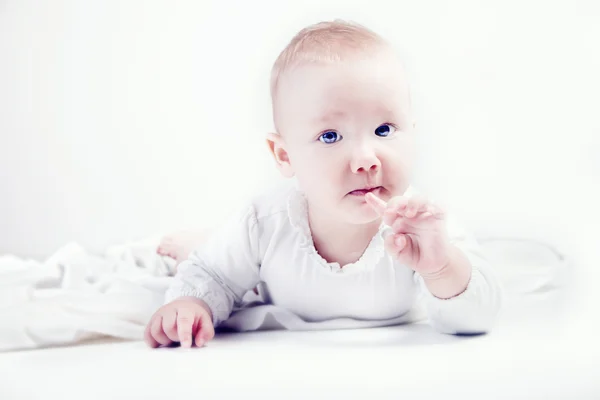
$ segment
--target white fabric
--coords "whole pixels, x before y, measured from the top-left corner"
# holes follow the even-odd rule
[[[279,321],[287,329],[312,329],[326,325],[325,321],[330,321],[331,326],[348,328],[397,324],[401,322],[413,321],[420,314],[418,308],[423,302],[433,327],[444,333],[483,333],[492,328],[501,302],[500,287],[489,262],[484,258],[478,245],[451,217],[447,218],[447,229],[452,243],[465,253],[473,267],[470,281],[464,293],[450,299],[439,299],[429,293],[422,278],[407,266],[399,263],[384,250],[384,227],[383,223],[358,261],[341,268],[339,264],[327,262],[316,252],[309,227],[306,199],[294,185],[284,184],[256,198],[239,216],[235,217],[180,265],[174,281],[167,293],[166,303],[182,296],[193,296],[203,299],[211,308],[215,324],[239,330],[256,329],[267,317],[266,313],[272,313],[272,307],[240,311],[244,316],[227,321],[235,306],[243,304],[243,296],[259,284],[265,302],[291,312],[300,318]],[[405,194],[410,197],[417,193],[412,188]]]
[[[104,255],[92,255],[74,242],[65,246],[43,263],[10,256],[0,256],[0,351],[70,344],[95,337],[108,336],[137,340],[142,337],[143,329],[150,317],[161,304],[170,279],[169,275],[174,261],[156,255],[157,241],[150,241],[110,248]]]
[[[570,261],[561,250],[552,245],[535,240],[522,238],[492,237],[481,237],[478,242],[483,246],[487,258],[492,261],[494,265],[501,267],[496,269],[496,274],[503,283],[504,290],[510,296],[521,295],[529,293],[539,293],[553,290],[568,284],[572,274],[569,268]]]

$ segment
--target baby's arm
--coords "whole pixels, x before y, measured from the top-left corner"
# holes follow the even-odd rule
[[[174,281],[166,293],[166,303],[184,296],[191,296],[203,300],[210,308],[214,325],[217,326],[229,317],[235,304],[241,302],[243,295],[259,283],[259,260],[257,223],[254,208],[250,207],[239,216],[230,220],[220,229],[202,246],[197,250],[191,253],[190,257],[179,265]]]
[[[456,334],[468,334],[483,333],[490,330],[497,316],[500,305],[500,288],[491,268],[482,255],[476,242],[465,233],[444,211],[421,196],[398,196],[386,202],[369,193],[365,198],[370,205],[383,216],[384,223],[391,227],[391,233],[385,237],[386,250],[400,262],[414,270],[414,275],[426,298],[428,313],[433,326],[441,332]]]
[[[147,331],[146,340],[153,348],[158,344],[167,344],[178,341],[190,345],[190,336],[197,337],[201,344],[211,339],[214,334],[213,329],[229,317],[235,304],[240,303],[245,293],[255,287],[259,281],[259,260],[257,223],[254,208],[250,207],[242,215],[232,219],[212,236],[205,244],[191,254],[189,258],[181,263],[171,285],[167,291],[165,305],[158,310],[152,318]],[[181,321],[177,314],[183,310],[190,317],[185,320],[187,326],[178,326]]]
[[[425,297],[427,311],[431,322],[434,328],[442,332],[452,334],[475,334],[488,332],[492,327],[496,319],[501,303],[501,289],[492,267],[483,255],[481,249],[475,239],[467,234],[450,216],[447,222],[448,233],[452,246],[458,250],[459,256],[455,258],[456,262],[467,263],[466,267],[470,269],[470,277],[466,289],[458,295],[448,299],[443,299],[435,296],[430,288],[437,286],[441,288],[444,284],[442,276],[439,283],[426,282],[421,275],[415,273],[415,278],[419,284]],[[452,277],[448,277],[450,287],[454,282]]]

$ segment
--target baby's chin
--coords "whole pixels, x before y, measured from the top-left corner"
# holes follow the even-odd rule
[[[343,208],[343,217],[347,223],[359,225],[363,225],[372,223],[380,220],[380,217],[374,209],[369,205],[365,201],[361,203],[347,204]]]
[[[369,225],[376,222],[381,222],[381,218],[378,216],[374,214],[372,215],[368,215],[364,214],[362,215],[355,215],[349,216],[347,222],[356,225]]]

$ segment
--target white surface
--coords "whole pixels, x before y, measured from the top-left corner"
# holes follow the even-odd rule
[[[225,399],[248,398],[273,399],[340,398],[407,399],[597,399],[600,392],[600,353],[594,336],[585,331],[571,332],[563,319],[534,326],[539,320],[533,312],[525,323],[502,325],[491,335],[474,337],[456,337],[439,334],[424,325],[417,325],[349,331],[309,332],[258,332],[219,336],[206,347],[189,349],[173,348],[149,349],[141,342],[114,343],[0,354],[0,372],[5,378],[0,386],[0,398],[5,399],[160,399],[173,398]]]
[[[43,259],[71,240],[93,250],[177,229],[215,223],[233,207],[247,200],[246,194],[278,176],[262,138],[271,127],[268,88],[269,69],[276,56],[293,34],[306,24],[337,17],[356,19],[393,40],[405,56],[413,91],[421,149],[418,184],[454,208],[463,222],[481,232],[552,240],[560,244],[572,237],[584,221],[556,212],[569,206],[574,192],[580,200],[598,193],[588,186],[600,179],[599,148],[600,60],[596,39],[600,36],[600,3],[594,0],[491,2],[430,0],[426,1],[271,0],[133,1],[3,0],[0,6],[0,218],[0,252]]]

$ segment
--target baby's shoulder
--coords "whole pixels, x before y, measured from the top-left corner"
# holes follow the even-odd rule
[[[289,181],[283,181],[272,185],[253,197],[251,202],[255,213],[256,220],[259,222],[266,222],[271,219],[277,219],[283,217],[287,217],[288,213],[288,204],[290,197],[296,190],[295,185]]]

